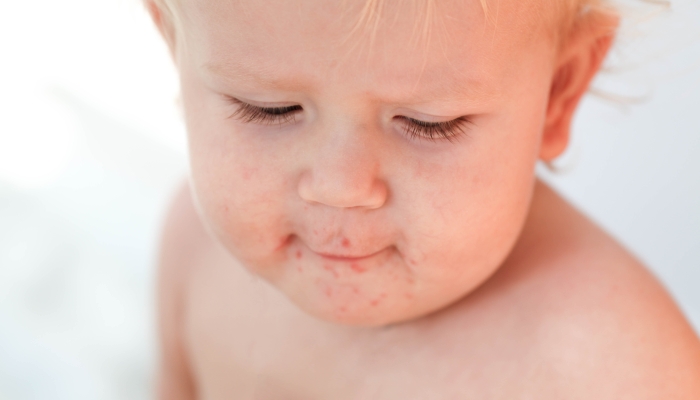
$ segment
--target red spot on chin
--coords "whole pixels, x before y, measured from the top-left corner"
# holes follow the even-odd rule
[[[228,205],[224,205],[224,206],[223,208],[225,213],[228,213],[229,209]]]
[[[359,289],[355,287],[352,289],[352,290],[354,294],[359,294]]]
[[[340,312],[345,313],[347,310],[348,309],[344,306],[341,306],[340,308]]]
[[[375,299],[370,301],[370,304],[374,307],[376,307],[380,302],[382,300],[385,298],[386,298],[387,294],[385,293],[381,293],[378,298]]]
[[[338,271],[337,273],[336,269],[329,265],[326,264],[323,266],[324,270],[331,272],[335,278],[338,278],[339,276]]]
[[[301,259],[302,258],[302,254],[300,250],[297,250],[295,255],[297,259]]]
[[[357,273],[362,273],[366,272],[366,268],[365,268],[361,266],[356,263],[352,263],[350,267],[351,269],[352,270]]]
[[[302,271],[303,273],[303,267],[299,266],[297,267],[297,271],[301,273]]]
[[[404,296],[405,298],[410,300],[411,299],[413,298],[413,295],[409,293],[405,293]]]
[[[333,296],[333,292],[331,288],[329,287],[325,287],[324,292],[324,293],[326,296],[327,297],[331,297]]]
[[[343,238],[341,241],[341,245],[344,247],[348,247],[350,246],[350,242],[347,238]]]

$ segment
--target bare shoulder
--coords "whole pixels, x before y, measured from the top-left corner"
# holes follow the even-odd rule
[[[532,261],[537,264],[507,272],[500,281],[522,286],[514,291],[535,321],[531,326],[534,344],[543,361],[533,379],[534,386],[540,377],[543,385],[559,384],[558,389],[569,398],[626,399],[700,399],[700,342],[669,294],[647,269],[614,240],[545,185],[539,185],[530,222],[523,235],[523,242],[516,247],[513,256]]]
[[[183,335],[187,309],[187,282],[200,254],[211,242],[195,210],[188,183],[183,183],[175,195],[166,216],[161,239],[158,273],[158,294],[157,299],[160,354],[158,385],[159,399],[195,399],[195,387],[190,368],[189,356]]]

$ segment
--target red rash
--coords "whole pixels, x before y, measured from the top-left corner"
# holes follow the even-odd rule
[[[332,266],[328,265],[325,265],[323,266],[324,270],[329,271],[333,274],[334,277],[338,278],[339,276],[338,272]]]
[[[366,269],[355,263],[352,263],[350,267],[352,270],[358,273],[362,273],[366,272]]]

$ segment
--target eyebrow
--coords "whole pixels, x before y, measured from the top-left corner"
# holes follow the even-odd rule
[[[287,79],[271,78],[272,73],[265,73],[266,70],[260,71],[260,66],[254,69],[243,63],[234,61],[230,61],[222,64],[218,63],[208,62],[202,65],[203,69],[220,78],[226,81],[235,81],[231,78],[232,74],[236,77],[235,82],[237,83],[244,82],[278,89],[297,90],[304,86],[302,81],[298,79]]]
[[[208,62],[202,65],[205,70],[226,81],[238,83],[244,82],[258,86],[289,91],[299,91],[312,85],[300,78],[273,78],[274,73],[269,69],[259,67],[251,68],[249,64],[238,61],[229,61],[225,63]],[[481,102],[494,97],[493,91],[490,92],[488,84],[472,78],[467,80],[462,84],[457,85],[453,82],[443,81],[439,84],[431,86],[415,92],[407,91],[399,97],[409,96],[418,99],[417,104],[440,100],[472,99]],[[389,97],[375,93],[373,97],[382,101],[392,103],[406,103]],[[420,81],[430,81],[435,79],[426,75],[420,75]],[[445,73],[436,73],[432,75],[444,77]],[[232,73],[237,78],[231,79]]]

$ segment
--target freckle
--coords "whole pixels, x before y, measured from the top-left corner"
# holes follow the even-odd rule
[[[302,254],[300,250],[297,250],[295,255],[297,259],[301,259],[302,258]]]
[[[366,272],[366,269],[355,263],[352,263],[350,267],[352,270],[358,273],[362,273]]]
[[[350,246],[350,242],[347,238],[343,238],[341,241],[341,245],[344,247],[348,247]]]

